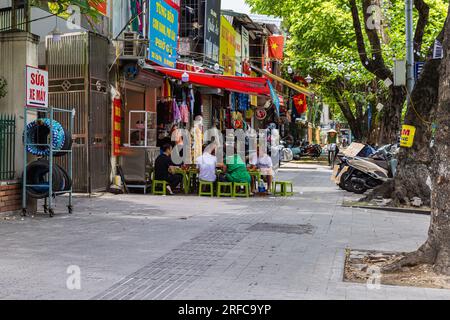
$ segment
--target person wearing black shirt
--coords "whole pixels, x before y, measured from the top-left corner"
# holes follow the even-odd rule
[[[183,177],[177,174],[173,174],[175,168],[171,159],[172,147],[170,144],[165,144],[163,147],[163,153],[156,158],[155,163],[155,180],[162,180],[167,181],[169,185],[167,187],[169,194],[173,195],[173,191],[182,181]]]

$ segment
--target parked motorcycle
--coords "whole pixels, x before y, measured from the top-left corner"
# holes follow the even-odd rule
[[[368,189],[372,189],[394,177],[396,173],[397,161],[396,156],[398,152],[398,146],[394,145],[386,145],[378,150],[373,154],[368,157],[347,157],[340,155],[339,157],[341,161],[336,171],[336,182],[342,189],[359,194],[365,193]]]

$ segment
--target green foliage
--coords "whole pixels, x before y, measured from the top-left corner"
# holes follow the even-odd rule
[[[387,90],[383,83],[377,82],[374,75],[366,70],[362,64],[359,57],[350,6],[348,0],[290,0],[278,1],[256,0],[245,0],[255,12],[279,17],[283,19],[283,24],[289,35],[286,52],[285,65],[291,65],[298,74],[305,76],[309,73],[314,79],[314,88],[330,106],[332,110],[338,111],[337,105],[336,90],[340,99],[346,99],[354,112],[357,105],[370,103],[374,105],[386,98]],[[405,55],[405,31],[404,0],[387,0],[382,2],[383,25],[382,40],[383,57],[387,66],[391,68],[394,63],[394,59],[402,59]],[[425,58],[426,53],[441,30],[446,17],[447,0],[424,0],[430,7],[429,23],[425,29],[424,39],[420,55]],[[365,22],[362,13],[362,1],[357,0],[359,7],[361,23]],[[372,56],[367,38],[366,43],[368,57]],[[418,16],[415,9],[415,18],[416,24]],[[336,117],[342,119],[342,114]]]
[[[7,81],[2,77],[0,77],[0,99],[6,96],[7,92]]]
[[[81,11],[81,13],[96,19],[99,17],[99,12],[91,5],[97,5],[103,2],[103,0],[31,0],[31,6],[43,6],[50,9],[54,13],[59,15],[63,15],[66,11],[69,5],[75,5],[79,7]]]

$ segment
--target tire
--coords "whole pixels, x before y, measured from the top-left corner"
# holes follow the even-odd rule
[[[346,181],[346,180],[349,176],[349,172],[345,172],[341,177],[340,183],[338,185],[340,188],[346,191],[350,192],[354,192],[351,183],[351,181],[349,180]]]
[[[61,149],[61,150],[66,151],[71,150],[73,142],[71,134],[64,128],[63,129],[65,137],[64,143]],[[64,152],[57,152],[53,154],[55,158],[56,157],[61,157],[66,155],[68,153]]]
[[[45,177],[49,172],[49,162],[46,160],[39,160],[32,163],[27,166],[27,181],[26,181],[28,185],[38,185],[40,184],[45,185],[49,183],[45,181]],[[52,183],[52,188],[54,192],[57,192],[70,190],[72,182],[68,175],[66,171],[57,164],[53,164]],[[31,198],[41,199],[49,197],[49,192],[48,188],[44,187],[27,187],[27,193]]]
[[[46,143],[49,135],[52,134],[53,136],[53,149],[56,151],[61,150],[65,142],[65,131],[59,122],[53,120],[53,122],[47,118],[43,118],[35,120],[27,125],[27,135],[22,137],[25,143],[25,141],[29,144],[42,144]],[[32,154],[38,156],[48,156],[50,152],[49,147],[45,146],[34,146],[30,145],[27,147],[27,151]],[[53,126],[53,130],[54,131],[50,132],[50,127]]]
[[[352,188],[354,193],[357,194],[364,194],[368,189],[364,186],[359,185],[361,184],[351,182],[350,185],[351,183],[351,188]]]

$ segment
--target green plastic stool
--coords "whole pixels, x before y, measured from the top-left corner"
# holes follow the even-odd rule
[[[161,180],[153,180],[152,183],[152,191],[153,195],[166,195],[167,189],[167,181]],[[157,191],[157,187],[162,187],[162,189],[161,191]]]
[[[217,197],[232,197],[233,189],[233,183],[231,182],[218,182],[217,187]],[[224,190],[223,188],[230,190],[228,191],[230,192],[222,191]]]
[[[214,195],[214,182],[212,182],[204,181],[200,180],[199,185],[199,196],[208,196],[213,197]],[[208,190],[209,191],[203,191],[203,187],[209,187]]]
[[[233,185],[232,197],[249,197],[249,183],[245,182],[246,183],[242,183],[234,182]],[[239,189],[242,187],[244,187],[244,193],[241,193],[236,191],[238,187]]]
[[[294,194],[293,187],[293,183],[289,181],[274,181],[273,184],[273,194],[276,196],[285,196],[283,197],[289,196],[293,196]],[[278,186],[280,186],[280,190],[278,192]],[[290,189],[288,192],[288,187],[290,187]]]

